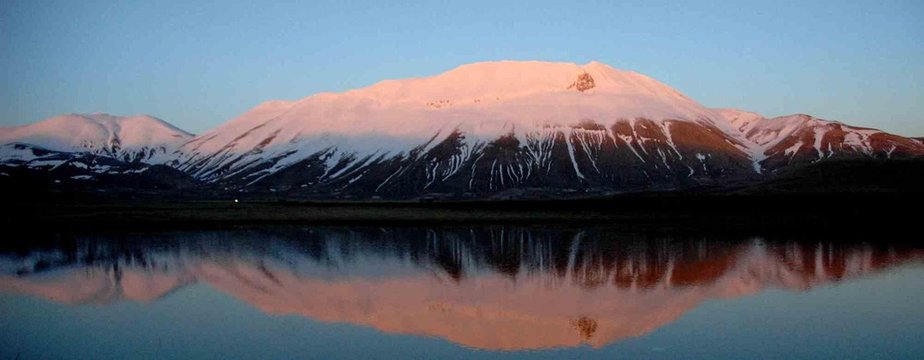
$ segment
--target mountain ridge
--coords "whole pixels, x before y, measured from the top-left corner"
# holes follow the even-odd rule
[[[3,129],[0,133],[0,144],[21,143],[39,147],[47,150],[65,152],[81,152],[110,157],[129,162],[138,162],[161,163],[181,145],[194,136],[163,120],[149,115],[117,116],[104,113],[80,114],[72,113],[52,117],[36,123]]]

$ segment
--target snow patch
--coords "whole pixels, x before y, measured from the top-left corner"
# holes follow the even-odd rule
[[[784,155],[789,156],[794,156],[799,150],[802,147],[803,143],[801,140],[785,150],[784,151]]]

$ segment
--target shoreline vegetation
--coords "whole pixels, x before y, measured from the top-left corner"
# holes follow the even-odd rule
[[[924,203],[924,160],[872,162],[825,162],[790,173],[777,174],[773,180],[741,188],[702,188],[672,191],[631,193],[575,199],[539,199],[451,200],[425,197],[411,200],[317,200],[295,199],[285,194],[255,193],[230,194],[213,192],[206,189],[188,189],[170,192],[152,192],[134,188],[106,191],[54,191],[37,182],[0,182],[0,196],[4,201],[0,211],[0,221],[5,233],[28,233],[38,231],[151,231],[181,229],[224,229],[238,227],[277,225],[394,227],[399,226],[459,226],[482,225],[595,226],[617,227],[629,231],[684,231],[713,234],[732,232],[739,234],[834,234],[872,240],[882,236],[894,236],[912,240],[921,238],[920,225]]]
[[[668,231],[685,230],[710,233],[739,232],[837,233],[870,236],[889,234],[919,237],[920,232],[915,229],[921,219],[919,208],[924,204],[924,193],[878,193],[758,195],[684,194],[667,193],[626,195],[608,198],[568,200],[440,201],[429,202],[407,201],[347,202],[342,201],[202,200],[160,200],[153,198],[80,200],[76,199],[49,199],[16,203],[6,207],[3,226],[9,232],[44,230],[117,231],[131,230],[208,229],[267,225],[358,226],[544,225],[551,226],[610,226],[642,231]]]

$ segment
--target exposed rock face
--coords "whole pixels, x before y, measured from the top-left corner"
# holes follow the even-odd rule
[[[568,86],[568,89],[575,89],[578,91],[583,92],[590,89],[594,88],[594,81],[593,77],[586,72],[578,76],[577,80],[575,80],[572,84]]]
[[[250,183],[248,189],[289,191],[306,196],[324,196],[331,193],[340,196],[401,198],[430,193],[461,197],[514,196],[526,189],[536,189],[557,194],[572,192],[599,192],[680,187],[740,180],[755,176],[751,160],[719,130],[681,121],[655,121],[643,119],[617,121],[609,127],[589,120],[567,127],[548,127],[516,136],[513,132],[489,142],[467,142],[465,134],[455,131],[440,142],[423,144],[404,155],[392,157],[346,157],[330,166],[325,161],[336,154],[336,148],[313,155],[300,162]],[[230,186],[246,181],[247,176],[225,179]]]
[[[5,196],[28,196],[31,190],[50,190],[56,192],[65,192],[80,191],[95,192],[112,190],[145,192],[173,190],[192,187],[201,184],[197,180],[179,170],[163,165],[154,165],[136,161],[125,161],[110,157],[81,152],[74,153],[54,151],[23,144],[8,144],[0,146],[0,152],[6,156],[0,161],[0,186]]]

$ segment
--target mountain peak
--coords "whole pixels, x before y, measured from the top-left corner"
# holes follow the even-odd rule
[[[381,103],[412,102],[427,102],[431,100],[470,101],[477,99],[507,99],[541,93],[574,92],[572,85],[582,76],[593,79],[593,92],[579,91],[587,94],[600,93],[615,95],[638,95],[656,97],[689,99],[670,87],[646,76],[634,72],[619,70],[599,62],[593,62],[583,65],[573,63],[530,61],[512,61],[506,60],[465,64],[435,76],[398,80],[386,80],[366,88],[357,89],[341,94],[324,94],[316,97],[335,98],[341,95],[372,99]]]
[[[147,115],[120,116],[103,113],[80,114],[75,113],[56,116],[33,124],[6,129],[0,133],[0,144],[15,143],[29,143],[49,150],[68,152],[82,152],[86,151],[114,157],[135,159],[140,156],[148,161],[156,154],[163,155],[172,151],[190,139],[193,135],[155,117]]]

